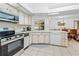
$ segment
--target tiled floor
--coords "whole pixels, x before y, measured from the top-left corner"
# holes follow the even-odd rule
[[[71,41],[70,41],[69,45],[66,49],[66,47],[61,47],[48,45],[33,45],[29,47],[29,48],[25,50],[23,54],[20,56],[79,56],[79,42],[77,42],[73,40]]]

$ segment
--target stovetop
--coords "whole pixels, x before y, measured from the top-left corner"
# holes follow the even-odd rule
[[[4,42],[15,39],[20,37],[24,35],[21,33],[17,34],[11,35],[10,36],[0,37],[0,41],[1,43]]]

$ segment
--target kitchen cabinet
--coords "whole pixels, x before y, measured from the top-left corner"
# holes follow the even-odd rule
[[[6,3],[1,3],[0,6],[0,11],[6,12],[14,15],[18,16],[18,10],[15,8]]]
[[[32,23],[32,16],[29,15],[28,18],[28,25],[31,25]]]
[[[19,24],[24,25],[31,25],[31,16],[28,15],[20,11],[19,12]]]
[[[44,35],[46,34],[42,33],[39,33],[39,38],[38,43],[44,43],[45,38]]]
[[[36,32],[34,33],[32,33],[32,39],[33,37],[32,41],[33,39],[32,43],[49,43],[49,33],[45,33],[41,32],[42,33]]]
[[[29,47],[29,41],[30,43],[29,38],[29,36],[25,36],[27,37],[24,37],[24,47],[25,49],[28,45]]]
[[[68,37],[67,39],[68,35],[67,37],[67,32],[63,31],[57,31],[45,32],[41,32],[37,31],[39,32],[32,32],[32,34],[31,38],[32,36],[31,40],[32,38],[32,43],[40,43],[41,44],[42,43],[54,45],[64,46],[68,46]]]
[[[31,16],[25,14],[25,25],[31,25],[31,21],[32,22]]]
[[[67,33],[63,33],[65,34],[62,34],[62,39],[63,39],[61,44],[64,46],[68,46],[68,38],[66,37],[68,37]]]
[[[31,16],[25,14],[25,25],[31,25],[32,20]]]
[[[62,46],[67,46],[68,42],[66,41],[68,41],[67,34],[66,32],[62,32],[58,31],[60,32],[53,31],[55,32],[51,32],[50,35],[50,44]]]
[[[51,38],[50,43],[56,45],[60,45],[61,43],[61,35],[58,33],[51,33],[50,36],[50,40]]]
[[[24,13],[20,11],[19,12],[19,24],[24,25],[24,24],[25,20],[24,22],[25,17]]]
[[[28,15],[25,14],[24,24],[27,25],[28,25]]]
[[[31,45],[32,41],[32,35],[33,34],[29,33],[29,45]]]
[[[14,15],[18,16],[18,10],[15,8],[11,6],[8,7],[8,12],[9,12]]]
[[[49,33],[45,33],[44,38],[44,43],[48,43],[49,45],[50,38],[50,34]]]
[[[38,43],[39,36],[38,33],[32,33],[32,43]]]
[[[29,36],[24,37],[24,48],[29,47],[27,46],[31,45],[31,40],[32,42],[31,37],[29,33]]]

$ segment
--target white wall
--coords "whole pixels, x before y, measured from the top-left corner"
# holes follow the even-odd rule
[[[8,22],[4,22],[0,21],[0,30],[3,30],[3,28],[8,28],[10,30],[15,30],[17,32],[22,31],[22,30],[24,26],[22,26],[18,24]]]
[[[69,28],[73,29],[74,27],[74,20],[76,20],[71,18],[67,19],[69,18],[65,19],[59,18],[54,19],[56,18],[51,18],[50,21],[50,29],[58,29],[59,27],[57,23],[57,22],[62,21],[64,20],[65,24],[65,28],[71,29]]]
[[[39,16],[33,16],[32,19],[33,22],[32,23],[36,20],[39,20],[39,19],[45,20],[45,30],[49,30],[49,29],[59,29],[59,26],[58,25],[57,22],[64,20],[65,23],[65,28],[67,28],[67,29],[73,29],[75,27],[75,22],[74,22],[75,20],[79,20],[78,15],[64,15],[64,16],[41,16],[39,15]],[[32,25],[34,25],[32,24]]]
[[[45,16],[40,15],[36,16],[32,16],[32,30],[34,30],[34,22],[37,20],[44,20],[45,24],[45,30],[48,30],[49,28],[49,20],[48,16]]]
[[[66,22],[65,27],[68,28],[72,28],[73,29],[75,25],[74,22],[75,19],[65,19],[65,24]]]

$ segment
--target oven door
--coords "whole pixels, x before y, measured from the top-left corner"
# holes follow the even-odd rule
[[[18,40],[10,43],[6,45],[5,44],[2,48],[2,55],[5,56],[11,56],[15,54],[19,51],[24,47],[24,38],[22,38]]]

